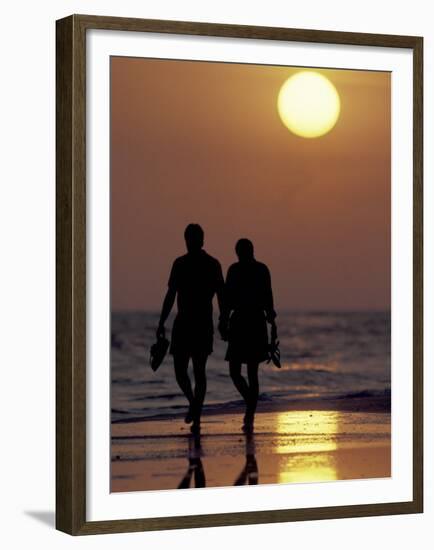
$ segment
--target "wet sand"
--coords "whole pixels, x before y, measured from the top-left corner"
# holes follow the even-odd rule
[[[192,487],[214,487],[249,484],[308,482],[391,477],[390,419],[389,404],[360,398],[344,401],[328,402],[327,406],[307,401],[285,405],[286,410],[261,404],[261,411],[256,414],[254,435],[246,436],[241,431],[242,411],[217,412],[210,407],[203,417],[200,437],[192,436],[181,416],[176,417],[112,423],[112,492],[174,489]]]

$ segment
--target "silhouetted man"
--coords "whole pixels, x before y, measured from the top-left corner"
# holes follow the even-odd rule
[[[203,250],[204,232],[198,224],[189,224],[184,233],[188,253],[176,259],[172,267],[168,285],[168,290],[164,301],[157,333],[157,337],[165,334],[164,325],[170,313],[176,297],[178,312],[173,324],[170,351],[174,358],[174,367],[177,382],[189,402],[189,410],[185,418],[186,423],[193,422],[191,432],[197,432],[200,428],[200,417],[206,391],[206,376],[205,369],[208,356],[213,350],[213,296],[217,294],[220,312],[222,313],[224,281],[220,263]],[[192,361],[195,381],[195,388],[193,393],[188,371],[190,357]]]

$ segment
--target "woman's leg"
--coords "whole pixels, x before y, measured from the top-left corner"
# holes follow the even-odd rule
[[[246,411],[244,417],[243,430],[249,429],[249,428],[252,423],[250,420],[250,416],[249,409],[250,411],[251,394],[249,386],[244,378],[241,374],[241,363],[232,361],[229,364],[230,370],[230,374],[234,384],[242,396],[245,402],[246,406]]]
[[[258,373],[259,363],[248,363],[247,368],[248,377],[249,385],[249,390],[250,396],[248,410],[249,421],[253,424],[253,420],[257,405],[258,398],[259,394],[259,388]]]
[[[249,401],[249,386],[244,378],[241,374],[241,363],[237,361],[230,361],[229,364],[230,375],[235,386],[243,398],[247,405]]]

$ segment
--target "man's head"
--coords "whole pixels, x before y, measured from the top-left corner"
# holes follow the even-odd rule
[[[201,250],[203,246],[204,242],[204,234],[203,230],[200,225],[196,224],[189,224],[186,228],[184,234],[186,245],[188,252],[195,252]]]
[[[236,244],[235,249],[237,255],[240,261],[249,261],[254,259],[254,249],[253,244],[248,238],[243,238],[238,240]]]

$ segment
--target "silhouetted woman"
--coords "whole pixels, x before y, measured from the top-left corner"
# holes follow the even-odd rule
[[[244,418],[243,431],[252,432],[255,413],[259,394],[258,369],[259,364],[269,358],[269,347],[267,323],[273,324],[276,316],[274,309],[270,273],[266,265],[255,260],[253,243],[247,239],[240,239],[237,243],[235,248],[239,261],[231,265],[228,271],[225,284],[226,314],[229,318],[227,335],[228,347],[225,359],[229,362],[230,375],[236,387],[244,399],[246,406],[246,410]],[[241,367],[244,362],[247,366],[247,381],[241,374]]]

